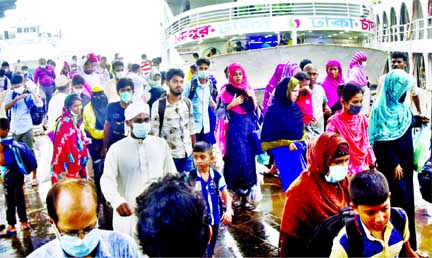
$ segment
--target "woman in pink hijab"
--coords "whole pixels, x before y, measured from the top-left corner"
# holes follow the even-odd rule
[[[333,106],[338,102],[339,98],[339,96],[337,92],[338,86],[339,85],[344,83],[341,63],[337,60],[333,59],[328,61],[326,65],[326,69],[327,75],[322,83],[322,87],[324,88],[328,101],[329,108],[330,107],[333,111]]]
[[[224,141],[226,145],[224,159],[224,174],[228,189],[234,193],[234,200],[241,203],[242,207],[245,207],[247,203],[246,198],[252,188],[257,182],[255,155],[259,154],[255,147],[251,142],[252,137],[257,124],[254,112],[257,106],[255,93],[248,83],[246,73],[243,67],[239,63],[234,63],[228,66],[228,77],[229,83],[221,89],[220,99],[226,106],[226,111],[229,117]]]
[[[368,116],[370,111],[371,105],[371,94],[370,90],[368,86],[368,79],[365,73],[364,67],[366,66],[366,62],[368,58],[365,52],[359,51],[354,54],[349,63],[348,76],[348,82],[351,82],[361,86],[364,92],[363,97],[363,106],[362,110],[365,115]]]

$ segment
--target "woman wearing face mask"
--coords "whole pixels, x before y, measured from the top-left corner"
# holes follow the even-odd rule
[[[361,87],[352,83],[348,83],[343,86],[341,99],[342,111],[336,113],[336,114],[329,118],[326,131],[340,134],[349,144],[350,148],[349,173],[351,174],[358,173],[371,168],[374,168],[376,159],[372,148],[369,142],[368,129],[368,119],[362,112],[363,91]]]
[[[329,106],[332,110],[334,112],[333,108],[338,101],[339,99],[338,92],[337,94],[338,85],[343,84],[344,82],[341,63],[337,60],[333,59],[335,60],[329,60],[326,65],[326,69],[327,75],[322,83],[322,85],[325,91],[328,100],[328,104]]]
[[[311,236],[313,231],[318,224],[329,217],[338,214],[340,209],[348,206],[350,202],[348,190],[348,180],[347,176],[348,172],[349,147],[347,142],[340,136],[334,133],[325,132],[312,142],[307,152],[308,167],[290,186],[286,194],[286,198],[281,222],[279,248],[280,252],[280,257],[302,257],[307,255],[306,245]]]
[[[84,132],[81,127],[83,121],[82,118],[82,102],[78,95],[72,93],[65,98],[63,113],[55,129],[54,142],[53,156],[51,164],[52,170],[51,180],[53,184],[61,180],[68,178],[87,178],[87,173],[86,166],[88,159],[88,150],[87,146],[88,142]]]
[[[298,106],[296,102],[299,92],[299,80],[293,77],[291,78],[285,78],[277,85],[274,98],[271,107],[270,105],[264,120],[261,136],[262,147],[263,151],[269,151],[274,156],[275,162],[279,170],[283,190],[286,191],[290,185],[306,167],[306,163],[303,156],[306,148],[305,139],[305,135],[303,119],[303,114]]]

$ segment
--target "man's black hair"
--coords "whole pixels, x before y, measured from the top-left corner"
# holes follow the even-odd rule
[[[212,146],[206,142],[202,141],[200,141],[196,143],[195,144],[193,147],[193,152],[205,152],[211,154],[212,154]]]
[[[408,57],[407,53],[398,51],[396,51],[392,53],[391,57],[392,59],[395,58],[401,58],[406,62],[408,62]]]
[[[193,58],[199,58],[199,54],[195,52],[192,54]]]
[[[311,60],[307,59],[303,59],[300,63],[299,65],[302,71],[307,64],[311,64],[312,62]]]
[[[122,78],[117,82],[116,88],[117,92],[118,92],[122,89],[128,86],[130,86],[134,91],[134,85],[132,80],[128,78]]]
[[[19,84],[23,82],[23,76],[18,74],[17,74],[13,75],[13,76],[11,80],[11,83],[12,85]]]
[[[196,61],[196,65],[199,66],[203,64],[207,64],[205,65],[210,66],[210,60],[205,58],[201,58]]]
[[[124,67],[124,63],[121,61],[115,61],[114,63],[113,61],[112,68],[114,71],[115,67]]]
[[[23,65],[21,69],[24,70],[28,70],[29,69],[27,65]]]
[[[76,85],[84,85],[85,83],[85,82],[84,78],[80,75],[77,74],[73,76],[71,85],[73,86]]]
[[[184,78],[184,72],[180,69],[174,68],[170,68],[172,69],[169,69],[166,75],[166,80],[169,81],[175,76],[181,76],[179,77]]]
[[[137,202],[137,211],[138,219],[137,228],[140,245],[144,253],[151,257],[202,257],[206,249],[209,238],[209,220],[207,214],[206,205],[201,193],[193,188],[182,175],[168,175],[156,182],[151,184],[141,195],[136,198]]]
[[[0,129],[3,130],[9,130],[10,128],[10,124],[8,119],[6,118],[0,118]]]
[[[210,50],[210,54],[211,53],[214,55],[218,54],[217,53],[217,49],[215,48],[211,48]]]
[[[3,61],[5,62],[2,62],[1,67],[9,67],[9,63],[7,61]]]
[[[140,65],[138,64],[132,64],[131,69],[132,72],[138,72],[140,69]]]
[[[389,187],[388,182],[385,176],[381,172],[373,170],[368,170],[360,173],[355,174],[351,179],[349,185],[349,191],[352,203],[357,206],[359,205],[374,206],[382,204],[386,201],[389,196]]]

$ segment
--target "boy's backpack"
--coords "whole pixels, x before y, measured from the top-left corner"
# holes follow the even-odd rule
[[[196,90],[198,86],[198,78],[193,78],[191,81],[191,85],[188,97],[191,101],[193,99],[196,93]],[[209,77],[207,80],[209,84],[210,90],[210,94],[213,99],[215,99],[218,94],[218,91],[216,85],[214,85],[214,83]]]
[[[24,99],[24,101],[28,108],[31,116],[33,126],[34,125],[39,125],[41,124],[46,113],[46,106],[44,102],[44,105],[42,107],[38,107],[33,103],[29,103],[29,102],[26,97],[26,99]],[[14,91],[12,93],[12,99],[14,99],[19,94]],[[8,119],[11,120],[11,110],[8,110],[7,115]]]
[[[419,185],[420,187],[420,192],[424,200],[430,203],[432,203],[432,164],[429,160],[423,167],[422,172],[418,174]]]
[[[348,251],[348,257],[363,257],[363,239],[359,228],[355,220],[355,215],[351,207],[341,208],[340,213],[330,217],[323,221],[315,228],[307,245],[307,256],[314,257],[329,257],[331,253],[334,238],[337,236],[341,229],[345,226],[347,234],[349,250]],[[405,228],[405,220],[402,216],[396,209],[392,208],[390,217],[393,225],[402,235]]]
[[[213,180],[216,186],[216,193],[218,197],[219,210],[222,216],[223,211],[223,207],[222,202],[220,195],[219,188],[219,182],[221,178],[221,177],[220,173],[217,173],[215,169],[214,171],[215,171]],[[193,168],[187,175],[187,180],[191,183],[195,183],[198,176],[198,172],[197,168]]]
[[[166,107],[167,100],[167,96],[166,94],[162,94],[160,99],[159,100],[158,106],[159,122],[159,137],[161,137],[162,133],[163,124],[165,111]],[[182,96],[182,101],[184,101],[188,107],[189,113],[192,113],[192,105],[190,100],[183,97]]]
[[[26,175],[30,174],[32,171],[36,170],[38,166],[37,161],[32,151],[25,143],[19,142],[11,138],[7,138],[5,139],[1,139],[0,142],[4,145],[5,149],[5,156],[7,163],[11,170],[15,170],[20,172],[21,174]]]

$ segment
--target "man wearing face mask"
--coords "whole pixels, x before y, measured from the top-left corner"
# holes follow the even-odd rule
[[[129,257],[134,258],[140,256],[137,245],[131,237],[118,232],[98,229],[97,218],[97,201],[95,187],[91,181],[80,179],[74,179],[55,184],[49,191],[47,195],[46,201],[49,219],[55,234],[56,238],[31,253],[28,257],[33,258],[56,257]]]
[[[105,87],[106,82],[104,79],[104,75],[100,74],[95,71],[95,67],[91,61],[87,59],[84,63],[83,66],[83,71],[79,73],[88,85],[89,88],[87,90],[90,95],[91,89],[92,87],[99,86]]]
[[[113,223],[113,227],[115,231],[122,232],[136,237],[136,229],[137,217],[134,212],[135,208],[135,200],[148,185],[156,179],[165,175],[176,172],[176,168],[174,164],[169,146],[165,140],[148,134],[150,130],[150,125],[149,106],[142,102],[134,102],[125,109],[125,122],[130,132],[128,136],[112,145],[106,156],[105,163],[104,172],[101,178],[101,189],[107,201],[110,202],[114,210]]]
[[[76,94],[81,98],[83,106],[85,106],[89,103],[91,99],[89,95],[85,92],[84,86],[85,82],[84,78],[79,75],[74,75],[72,79],[72,85],[71,92]]]
[[[120,100],[116,102],[108,104],[106,114],[104,126],[102,152],[101,154],[103,158],[111,145],[125,137],[125,109],[132,101],[134,90],[134,85],[131,79],[123,78],[118,81],[116,88],[118,96],[119,96]]]
[[[196,141],[204,141],[210,144],[214,144],[215,142],[214,136],[212,137],[215,131],[211,131],[210,124],[210,120],[209,107],[215,108],[216,105],[212,98],[212,92],[213,86],[211,80],[208,79],[209,75],[208,71],[210,64],[210,60],[201,58],[196,61],[196,63],[198,72],[192,79],[189,85],[186,86],[184,92],[183,90],[183,95],[191,100],[193,108],[193,112],[195,125],[195,133]]]
[[[126,73],[124,65],[125,64],[121,61],[114,61],[112,65],[112,69],[114,74],[114,78],[108,81],[104,90],[108,98],[109,103],[111,103],[119,101],[119,95],[118,95],[116,90],[116,86],[119,80],[126,77]]]
[[[24,142],[32,151],[34,153],[33,143],[34,139],[33,134],[33,124],[30,112],[30,108],[33,104],[38,107],[42,107],[43,103],[39,96],[31,89],[26,90],[23,77],[20,75],[14,75],[11,80],[12,88],[8,93],[4,101],[4,107],[6,112],[10,111],[10,117],[11,131],[15,140],[17,141]],[[33,171],[33,185],[37,185],[36,171]]]

